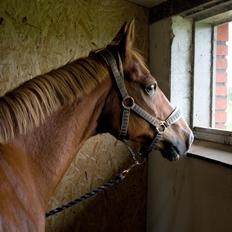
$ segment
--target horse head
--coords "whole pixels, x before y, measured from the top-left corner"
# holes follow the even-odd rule
[[[111,76],[114,76],[112,88],[108,96],[102,113],[99,120],[98,130],[101,132],[109,132],[116,137],[120,139],[124,138],[138,142],[144,146],[146,151],[150,151],[153,147],[161,151],[162,155],[170,160],[175,160],[186,153],[190,147],[193,141],[193,133],[185,121],[181,116],[180,111],[173,107],[159,87],[157,81],[152,75],[146,66],[141,55],[133,48],[134,36],[134,20],[129,23],[125,23],[113,40],[105,49],[98,52],[110,70]]]

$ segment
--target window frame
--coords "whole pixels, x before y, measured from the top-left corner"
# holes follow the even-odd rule
[[[211,128],[198,127],[194,127],[193,129],[195,138],[199,140],[201,140],[218,143],[228,145],[232,145],[232,131],[228,131],[219,129]]]
[[[214,28],[211,24],[202,22],[193,22],[193,62],[192,67],[193,72],[192,93],[192,120],[191,124],[193,128],[195,127],[210,128],[212,125],[212,115],[213,109],[212,111],[213,81],[213,36],[214,32],[213,28]],[[203,107],[206,110],[202,110]],[[204,77],[202,80],[202,75]],[[202,99],[202,95],[204,96]]]
[[[215,73],[214,69],[215,65],[215,47],[216,43],[215,34],[215,27],[223,23],[230,22],[232,17],[225,13],[222,14],[213,16],[209,18],[198,21],[193,22],[193,64],[192,71],[193,69],[192,97],[193,95],[192,102],[192,125],[194,134],[196,139],[210,142],[214,142],[227,145],[232,145],[232,131],[224,130],[220,129],[212,128],[213,124],[214,101],[215,93],[214,95],[215,87]],[[203,87],[196,84],[198,78],[198,82],[200,77],[196,74],[200,72],[197,68],[200,57],[205,55],[208,54],[208,57],[205,58],[210,61],[210,65],[208,68],[208,81],[211,88],[203,89]],[[211,40],[211,44],[210,53],[201,54],[199,56],[198,51],[199,47],[197,43],[200,38],[196,38],[201,26],[205,26],[208,30],[208,36]],[[208,94],[209,101],[208,102],[208,111],[206,110],[203,112],[209,112],[204,116],[203,123],[199,123],[199,120],[197,120],[197,111],[201,112],[201,114],[205,114],[200,110],[201,107],[198,102],[196,102],[197,97],[195,96],[204,91],[206,91],[205,95]],[[203,34],[202,39],[207,39],[205,37],[203,38]]]

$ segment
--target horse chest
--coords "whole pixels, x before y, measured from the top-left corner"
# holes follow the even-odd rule
[[[17,231],[43,231],[44,225],[44,217],[43,212],[39,203],[37,194],[35,190],[34,185],[27,170],[24,167],[24,170],[20,168],[20,162],[16,167],[9,159],[5,159],[3,154],[0,153],[0,231],[6,231],[10,232]]]

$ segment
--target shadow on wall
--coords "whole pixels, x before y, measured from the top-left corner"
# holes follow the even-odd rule
[[[221,231],[226,232],[232,231],[231,214],[232,216],[232,175],[231,168],[226,167],[204,160],[188,157],[175,163],[170,163],[160,157],[159,154],[155,154],[150,156],[148,172],[149,179],[148,186],[148,220],[147,224],[148,232],[157,232],[155,231],[170,232],[217,232]]]

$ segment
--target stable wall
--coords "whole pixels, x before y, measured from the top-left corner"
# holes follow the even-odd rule
[[[180,161],[174,163],[164,160],[157,151],[149,160],[148,195],[148,209],[147,213],[148,217],[147,228],[147,232],[232,232],[232,223],[231,219],[232,211],[232,173],[231,168],[225,167],[209,161],[188,157]]]
[[[136,30],[136,47],[140,49],[147,59],[148,53],[148,10],[144,8],[122,0],[78,0],[74,1],[56,0],[47,1],[43,0],[38,1],[24,0],[1,0],[0,5],[0,94],[2,95],[26,80],[60,66],[78,57],[87,55],[90,50],[102,47],[109,43],[125,21],[135,18]],[[93,199],[79,205],[47,220],[46,231],[79,231],[83,232],[126,231],[140,232],[145,230],[146,210],[146,167],[141,167],[130,174],[123,184],[117,186]],[[55,207],[82,194],[107,181],[120,170],[127,167],[129,161],[130,161],[127,150],[123,144],[109,135],[101,135],[90,139],[79,152],[56,191],[50,202],[49,208]]]
[[[226,167],[212,161],[187,157],[177,162],[170,162],[164,159],[159,152],[155,152],[149,156],[148,177],[147,229],[147,232],[232,232],[232,223],[231,219],[232,211],[232,174],[231,167]],[[152,73],[156,74],[158,82],[173,104],[181,108],[184,116],[189,123],[191,120],[191,95],[192,83],[191,56],[192,44],[191,40],[192,34],[192,26],[191,21],[187,21],[180,17],[174,17],[161,20],[150,25],[150,64]],[[182,34],[181,39],[178,35]]]

